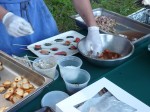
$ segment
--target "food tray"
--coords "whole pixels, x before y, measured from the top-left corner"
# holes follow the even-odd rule
[[[78,50],[76,49],[71,50],[70,48],[71,46],[75,46],[77,49],[77,43],[79,42],[74,41],[78,38],[81,39],[85,37],[85,36],[75,31],[69,31],[62,33],[53,37],[51,37],[47,39],[37,42],[26,47],[29,49],[29,50],[39,57],[45,56],[45,54],[41,54],[40,51],[42,50],[36,50],[34,49],[35,45],[41,45],[41,49],[50,52],[50,53],[46,55],[51,55],[51,56],[55,55],[57,56],[59,55],[54,54],[60,52],[65,51],[67,56],[76,54],[77,52],[78,54]],[[70,41],[70,44],[68,45],[64,45],[64,44],[66,41]],[[58,50],[54,51],[50,49],[53,48],[58,48]],[[49,43],[52,45],[46,46],[45,46],[45,43]],[[68,36],[73,36],[71,37],[67,38]],[[61,41],[59,40],[62,39]]]
[[[116,26],[114,28],[116,31],[118,35],[126,35],[129,40],[135,44],[142,40],[148,39],[146,38],[149,37],[150,30],[150,26],[139,22],[131,19],[127,17],[121,15],[117,13],[110,11],[107,10],[102,8],[96,8],[98,9],[93,9],[93,13],[95,17],[98,16],[105,16],[115,20],[116,22]],[[82,28],[87,28],[87,27],[84,22],[82,18],[81,18],[79,14],[76,15],[71,16],[71,18],[75,20],[77,25]],[[112,33],[104,31],[105,30],[100,29],[100,32],[104,33],[108,33],[112,34]]]
[[[34,84],[35,89],[34,91],[14,104],[4,98],[4,96],[3,96],[5,92],[4,93],[0,93],[0,108],[5,106],[6,107],[10,107],[6,111],[13,112],[20,108],[27,103],[40,94],[45,87],[52,82],[52,79],[48,78],[37,73],[28,68],[21,64],[11,57],[1,51],[0,52],[0,62],[2,62],[3,69],[2,70],[1,72],[0,70],[0,84],[1,86],[3,82],[7,80],[11,81],[12,82],[14,81],[15,77],[20,76],[22,76],[28,79],[33,86]]]
[[[131,14],[126,17],[130,17],[129,18],[134,20],[145,24],[150,25],[150,17],[149,13],[150,9],[143,8],[139,10],[138,11]]]

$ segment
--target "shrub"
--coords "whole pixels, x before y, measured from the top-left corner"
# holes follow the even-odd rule
[[[60,32],[64,32],[72,29],[76,29],[78,28],[75,23],[69,16],[76,14],[77,14],[74,8],[71,0],[45,0],[45,2],[49,9],[53,15],[56,21]],[[93,9],[96,8],[101,8],[99,7],[103,8],[116,12],[125,16],[126,16],[138,10],[140,8],[136,6],[135,7],[134,0],[91,0],[92,7]]]

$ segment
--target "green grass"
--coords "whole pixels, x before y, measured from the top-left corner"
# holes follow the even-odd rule
[[[49,9],[53,15],[56,21],[60,32],[64,32],[69,30],[76,29],[78,28],[75,23],[71,18],[68,17],[75,14],[77,14],[73,6],[72,1],[73,0],[45,0],[45,2]],[[93,9],[96,8],[101,8],[99,7],[103,8],[116,12],[122,15],[126,16],[138,10],[139,9],[141,8],[136,6],[135,7],[134,1],[136,0],[91,0],[91,4]],[[94,1],[98,1],[99,3],[94,2]]]

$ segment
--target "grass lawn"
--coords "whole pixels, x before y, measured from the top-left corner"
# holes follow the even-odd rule
[[[53,15],[56,21],[60,32],[64,32],[72,29],[77,29],[77,27],[73,20],[68,17],[75,14],[77,14],[73,6],[72,1],[73,0],[45,0],[45,2],[49,9]],[[134,3],[135,0],[90,0],[93,2],[91,2],[93,10],[95,8],[99,8],[101,7],[118,13],[122,15],[124,15],[126,16],[138,10],[139,9],[141,8],[139,7],[137,7]],[[94,2],[94,1],[98,1],[99,3]]]

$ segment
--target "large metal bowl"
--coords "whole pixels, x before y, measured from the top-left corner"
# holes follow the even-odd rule
[[[134,45],[127,39],[123,37],[107,34],[100,34],[100,37],[102,41],[102,46],[103,50],[108,49],[114,52],[121,54],[121,57],[116,59],[108,59],[106,60],[102,59],[89,56],[88,53],[85,48],[85,38],[82,39],[78,44],[78,49],[79,51],[83,56],[84,57],[90,62],[97,65],[102,66],[115,66],[120,64],[126,61],[128,61],[126,60],[130,58],[129,57],[133,54],[134,50]]]

